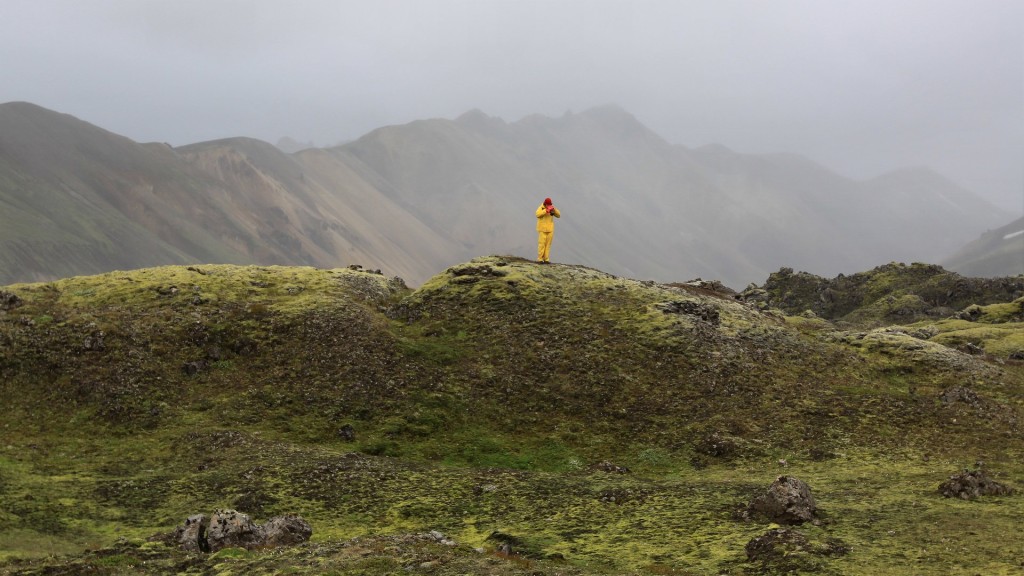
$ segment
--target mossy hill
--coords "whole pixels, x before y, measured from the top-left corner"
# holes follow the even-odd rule
[[[980,346],[1023,347],[1019,300],[988,304],[971,318],[847,333],[821,318],[791,317],[696,285],[641,282],[574,265],[539,265],[516,258],[491,256],[451,267],[413,292],[401,281],[364,270],[219,266],[165,267],[3,287],[0,302],[0,392],[4,399],[0,469],[0,574],[244,574],[755,574],[793,571],[829,574],[1013,574],[1021,570],[1022,545],[1011,538],[1024,511],[1024,498],[1013,494],[968,501],[943,498],[936,488],[955,471],[979,465],[1010,487],[1024,488],[1024,436],[1020,433],[1024,368],[1017,360],[960,352],[953,341],[967,329]],[[186,553],[159,539],[191,514],[233,507],[261,520],[280,514],[298,513],[314,527],[311,543],[287,549]],[[799,548],[765,561],[749,562],[743,547],[775,526],[738,513],[780,474],[798,475],[814,490],[822,521],[800,527]],[[513,554],[501,553],[499,544],[512,542]],[[446,546],[432,532],[459,543]]]
[[[1011,302],[1024,296],[1024,276],[993,278],[971,278],[946,270],[938,265],[891,263],[866,272],[844,275],[829,279],[804,272],[794,272],[792,268],[783,268],[771,274],[763,286],[747,289],[744,298],[759,300],[788,314],[799,315],[809,311],[820,317],[848,325],[876,327],[894,323],[905,324],[927,319],[941,319],[953,316],[972,306]],[[1023,317],[1011,314],[1000,321],[1022,321]]]

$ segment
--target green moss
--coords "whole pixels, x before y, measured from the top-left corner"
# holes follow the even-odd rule
[[[1022,477],[1024,448],[1014,427],[1024,406],[1024,371],[1017,363],[963,354],[950,347],[967,341],[1008,352],[1020,340],[1012,310],[986,306],[973,318],[845,333],[819,317],[782,317],[703,290],[616,278],[585,267],[535,264],[509,257],[486,257],[453,267],[413,293],[378,275],[358,271],[224,266],[172,267],[13,287],[26,304],[0,316],[0,392],[8,401],[1,421],[8,446],[0,444],[0,546],[6,556],[36,556],[24,566],[37,571],[95,562],[80,550],[93,549],[110,573],[226,572],[511,574],[536,573],[752,573],[764,568],[747,562],[743,546],[772,526],[739,519],[737,511],[781,473],[808,481],[824,514],[822,525],[801,527],[814,548],[841,539],[852,552],[837,557],[810,553],[796,559],[826,574],[932,573],[973,564],[995,574],[1016,570],[1019,553],[1002,544],[1023,511],[1016,496],[963,504],[938,497],[937,483],[980,458],[1003,481]],[[314,543],[290,549],[191,555],[164,544],[115,541],[168,533],[188,515],[229,506],[257,518],[297,512],[314,526]],[[514,539],[522,555],[498,555],[495,532]],[[438,530],[461,544],[449,548],[426,534]],[[50,554],[79,551],[74,559],[46,559]],[[971,390],[942,398],[942,392],[958,385]]]

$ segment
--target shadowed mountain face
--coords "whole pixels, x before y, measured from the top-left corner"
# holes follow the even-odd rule
[[[481,253],[508,253],[531,257],[534,251],[533,211],[544,197],[552,197],[564,215],[557,225],[552,254],[556,260],[582,263],[622,275],[669,280],[703,277],[742,287],[785,265],[826,275],[868,268],[884,261],[938,261],[999,221],[1000,212],[975,196],[927,170],[905,170],[864,182],[851,181],[803,158],[790,155],[743,156],[718,145],[691,150],[669,144],[622,109],[611,106],[556,118],[532,116],[510,124],[475,110],[455,120],[429,120],[379,129],[345,146],[286,154],[264,142],[240,138],[174,148],[159,144],[139,144],[76,119],[22,102],[0,106],[0,283],[48,278],[167,263],[210,262],[313,265],[329,268],[356,262],[420,284],[434,271]]]

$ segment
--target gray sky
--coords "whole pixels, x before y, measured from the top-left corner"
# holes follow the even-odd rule
[[[25,100],[72,115],[138,141],[163,141],[178,145],[231,136],[250,136],[273,142],[285,135],[324,146],[355,138],[377,127],[431,117],[453,118],[474,107],[512,122],[533,113],[555,116],[613,102],[671,142],[691,146],[717,142],[741,152],[796,152],[854,178],[870,177],[898,167],[927,165],[1008,210],[1008,220],[1024,212],[1024,1],[1016,0],[329,0],[0,0],[0,101]]]

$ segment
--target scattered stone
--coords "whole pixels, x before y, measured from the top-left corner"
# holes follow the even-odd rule
[[[748,507],[748,512],[752,515],[762,516],[773,522],[786,525],[796,525],[815,520],[816,504],[809,487],[805,482],[794,477],[782,475],[778,477],[769,487],[765,493],[751,501]]]
[[[610,473],[621,474],[629,474],[631,471],[627,467],[616,465],[608,461],[603,461],[596,464],[591,467],[594,470]]]
[[[972,500],[982,496],[1001,496],[1013,494],[1015,490],[993,480],[981,470],[970,470],[966,469],[961,472],[953,475],[946,481],[939,485],[939,491],[944,497]]]
[[[477,276],[486,276],[503,277],[508,275],[508,272],[504,270],[497,270],[488,265],[481,265],[479,266],[462,266],[449,268],[448,270],[454,277]]]
[[[349,442],[353,442],[355,439],[355,429],[349,424],[347,424],[338,429],[337,433],[338,437],[344,441]]]
[[[960,351],[967,354],[976,356],[984,354],[984,349],[976,344],[969,342],[967,342],[957,348]]]
[[[187,362],[182,365],[182,371],[187,375],[191,376],[196,374],[206,369],[207,365],[206,361],[202,360]]]
[[[456,541],[449,539],[446,535],[439,531],[434,530],[426,534],[428,538],[436,542],[446,546],[453,547],[458,545]]]
[[[717,326],[720,322],[720,317],[718,309],[713,306],[705,304],[699,302],[689,301],[672,300],[667,302],[658,303],[653,306],[666,314],[683,314],[694,317]]]
[[[103,331],[97,331],[83,338],[83,347],[84,351],[99,352],[105,349],[104,335],[105,336]]]
[[[740,452],[740,445],[736,439],[728,436],[723,435],[717,432],[713,432],[705,436],[693,445],[696,452],[709,456],[720,458],[727,458],[735,456]]]
[[[982,409],[982,401],[980,396],[969,387],[961,386],[953,386],[944,390],[939,396],[944,405],[951,405],[958,402],[967,404],[977,409]]]
[[[154,289],[158,294],[162,296],[171,296],[177,294],[178,288],[173,285],[169,287],[160,286]]]

